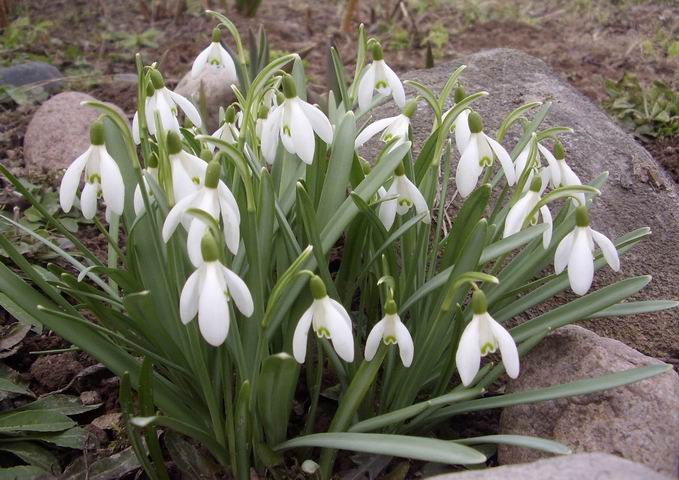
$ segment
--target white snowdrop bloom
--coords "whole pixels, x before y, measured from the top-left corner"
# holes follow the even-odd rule
[[[499,348],[505,369],[510,378],[518,378],[520,365],[517,347],[510,333],[496,321],[492,317],[487,311],[487,304],[485,294],[480,290],[476,290],[472,296],[473,318],[462,333],[456,354],[456,365],[463,384],[467,386],[472,383],[479,370],[481,357],[493,353]]]
[[[238,78],[236,68],[232,58],[221,43],[221,32],[218,28],[214,28],[212,34],[212,40],[209,46],[199,53],[192,65],[191,74],[192,78],[197,78],[205,68],[215,71],[222,69],[226,72],[229,84],[234,84],[238,82]]]
[[[229,301],[233,300],[236,307],[245,317],[250,317],[254,310],[254,304],[248,287],[240,277],[220,263],[217,243],[213,236],[208,233],[199,242],[199,249],[201,253],[202,261],[197,270],[189,276],[182,290],[180,298],[180,316],[182,323],[186,325],[197,315],[200,332],[204,339],[212,346],[219,346],[224,342],[228,334],[230,323]]]
[[[203,184],[207,163],[202,159],[183,150],[180,136],[174,132],[169,132],[167,136],[167,145],[172,173],[172,180],[174,199],[175,203],[198,191],[199,187]]]
[[[295,329],[292,342],[294,358],[300,363],[304,363],[306,356],[307,342],[309,329],[312,328],[318,337],[330,339],[335,350],[340,358],[347,362],[352,362],[354,358],[354,346],[351,319],[342,305],[338,302],[328,297],[325,286],[320,277],[314,276],[310,281],[311,292],[314,299],[311,305],[302,315]]]
[[[378,215],[386,230],[390,230],[395,220],[396,214],[403,216],[414,206],[417,214],[425,212],[428,214],[421,220],[425,223],[430,223],[430,218],[428,206],[422,194],[410,179],[405,175],[405,171],[401,163],[395,171],[391,185],[386,192],[382,189],[380,194],[381,198],[395,196],[397,197],[390,200],[386,200],[380,203],[378,211]]]
[[[367,126],[359,133],[355,140],[355,149],[359,148],[377,134],[381,132],[380,140],[386,143],[395,138],[398,139],[391,148],[392,150],[409,140],[409,128],[411,123],[411,119],[416,109],[417,105],[416,100],[411,100],[403,109],[401,114],[391,117],[378,120]]]
[[[65,172],[60,185],[60,204],[63,212],[69,212],[73,205],[83,172],[85,172],[85,185],[82,190],[80,200],[80,206],[83,216],[88,219],[92,219],[96,213],[98,196],[103,195],[107,209],[118,215],[122,215],[124,209],[125,193],[125,185],[118,165],[108,152],[105,145],[103,124],[97,121],[90,127],[90,145],[87,150],[72,162]]]
[[[402,82],[391,68],[385,62],[381,46],[376,42],[372,48],[373,61],[366,69],[358,84],[358,99],[359,109],[363,111],[368,110],[371,106],[374,90],[385,96],[391,95],[399,108],[404,108],[406,101],[405,93]]]
[[[614,244],[605,236],[590,227],[589,215],[586,207],[581,206],[576,208],[576,225],[573,231],[566,235],[557,247],[554,259],[555,273],[560,274],[567,267],[570,286],[576,295],[585,295],[590,288],[593,280],[594,270],[594,260],[593,255],[595,244],[599,246],[608,265],[615,271],[619,271],[620,265],[618,254]]]
[[[554,146],[554,157],[556,160],[560,173],[560,186],[577,186],[582,185],[581,181],[577,175],[565,161],[565,151],[561,142],[557,141]],[[584,192],[574,194],[573,204],[585,205],[586,201]]]
[[[183,111],[195,127],[200,127],[202,123],[200,115],[195,106],[186,98],[168,89],[165,85],[162,75],[156,70],[150,71],[150,78],[151,82],[147,88],[147,96],[145,104],[145,109],[146,125],[150,134],[156,136],[155,114],[158,113],[162,127],[165,132],[174,132],[179,133],[179,123],[177,119],[178,107]],[[140,140],[138,112],[136,112],[133,119],[132,128],[134,141],[138,144]]]
[[[218,161],[213,160],[208,165],[205,175],[205,184],[195,192],[183,198],[169,212],[164,223],[162,231],[163,240],[167,242],[181,222],[188,229],[187,248],[189,257],[194,266],[200,265],[202,259],[200,248],[201,240],[209,227],[203,220],[192,215],[187,210],[192,209],[199,209],[211,216],[216,222],[223,221],[223,229],[227,248],[235,255],[238,251],[240,236],[240,215],[237,203],[233,195],[229,189],[219,178],[221,167]]]
[[[404,366],[408,367],[412,364],[414,353],[414,344],[410,333],[401,320],[397,312],[397,308],[396,303],[392,300],[388,300],[385,306],[385,316],[378,322],[374,325],[367,338],[365,349],[365,359],[370,362],[374,357],[382,340],[385,345],[397,344],[399,348],[400,357]]]
[[[212,135],[212,137],[218,138],[232,145],[236,145],[238,143],[239,133],[239,119],[242,118],[242,112],[236,113],[234,106],[229,106],[226,110],[223,123]],[[213,153],[217,146],[213,143],[207,142],[209,148]]]
[[[145,212],[145,207],[142,192],[139,184],[137,184],[134,193],[133,202],[135,214],[138,216]],[[157,160],[155,156],[150,157],[154,163],[154,164],[144,168],[143,173],[150,175],[158,183],[158,171]],[[148,196],[148,200],[150,204],[155,203],[155,198],[144,175],[142,175],[143,182]]]
[[[543,181],[542,192],[547,186],[547,179],[551,184],[552,188],[558,187],[561,183],[561,171],[557,162],[552,153],[545,147],[537,142],[538,155],[537,156],[537,164],[530,166],[531,170],[526,184],[526,188],[530,185],[535,171],[539,170]],[[527,166],[530,154],[531,142],[529,142],[518,155],[515,162],[516,178],[520,178]],[[542,167],[541,157],[544,157],[547,162],[547,169]]]
[[[471,112],[468,116],[468,126],[471,133],[462,153],[456,171],[456,184],[458,191],[462,197],[467,197],[475,189],[484,168],[492,166],[495,156],[499,159],[507,181],[510,186],[515,183],[515,170],[510,156],[502,146],[483,132],[483,123],[480,116],[475,112]]]
[[[305,164],[311,164],[313,160],[315,151],[315,133],[328,145],[332,145],[333,135],[333,129],[328,119],[320,109],[304,101],[298,97],[294,80],[291,76],[286,74],[283,78],[282,82],[285,98],[282,104],[270,111],[262,127],[261,140],[262,153],[267,162],[271,164],[274,162],[279,139],[287,151],[292,154],[296,154]]]
[[[503,238],[516,234],[521,230],[528,216],[541,199],[542,178],[536,176],[532,181],[529,189],[510,209],[505,220]],[[543,205],[533,217],[529,219],[529,224],[536,224],[538,220],[538,215],[542,216],[542,220],[548,227],[543,234],[543,246],[546,250],[551,242],[553,227],[551,213],[547,205]]]

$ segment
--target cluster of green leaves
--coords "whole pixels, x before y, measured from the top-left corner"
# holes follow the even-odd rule
[[[650,87],[643,86],[635,75],[626,72],[619,81],[607,80],[605,86],[610,98],[604,104],[610,113],[621,122],[624,127],[638,136],[662,137],[675,135],[679,133],[679,93],[669,85],[659,80],[654,81]]]
[[[289,67],[301,97],[305,98],[306,78],[300,56],[286,54],[251,72],[236,27],[225,17],[212,13],[236,39],[235,59],[241,83],[235,94],[244,118],[236,146],[198,131],[182,130],[184,149],[198,155],[208,141],[217,146],[222,180],[229,186],[241,209],[241,249],[233,256],[224,248],[221,261],[246,281],[253,296],[254,314],[247,319],[231,308],[230,333],[225,344],[215,349],[202,341],[195,321],[183,326],[179,314],[179,294],[193,268],[186,255],[186,233],[178,232],[165,244],[159,231],[171,205],[171,172],[166,139],[158,120],[156,139],[147,134],[144,110],[148,70],[137,55],[141,148],[135,147],[127,121],[105,103],[89,102],[103,113],[107,149],[118,163],[127,188],[125,214],[112,217],[106,237],[109,242],[108,258],[103,262],[1,164],[0,171],[74,247],[68,252],[48,240],[47,244],[69,267],[51,263],[45,268],[27,261],[6,236],[0,235],[0,244],[10,258],[0,265],[0,291],[30,317],[91,354],[121,378],[121,401],[132,447],[150,478],[167,479],[158,429],[171,430],[200,442],[236,479],[249,479],[251,468],[276,469],[288,449],[320,447],[321,478],[331,477],[336,449],[463,465],[483,464],[496,444],[522,445],[555,453],[567,453],[566,446],[538,438],[506,435],[447,440],[434,438],[440,423],[466,412],[583,394],[629,383],[667,371],[668,365],[643,366],[623,372],[525,392],[484,397],[484,393],[504,371],[502,364],[486,363],[470,386],[458,385],[454,358],[461,333],[473,314],[467,298],[473,281],[487,293],[490,313],[501,323],[544,303],[569,287],[567,274],[545,274],[557,244],[574,227],[574,207],[567,200],[555,217],[552,245],[542,247],[543,225],[532,226],[509,238],[501,238],[505,218],[528,176],[528,169],[513,194],[501,175],[490,176],[462,203],[448,226],[444,207],[452,177],[451,129],[458,115],[488,94],[477,91],[460,100],[448,114],[443,113],[465,67],[456,70],[439,93],[416,82],[408,82],[435,113],[431,132],[415,156],[410,140],[396,146],[394,138],[369,163],[356,154],[353,143],[368,114],[354,111],[359,81],[367,65],[368,39],[363,27],[359,32],[356,71],[351,82],[336,49],[329,51],[332,72],[327,114],[335,129],[331,146],[317,139],[313,164],[307,166],[280,146],[275,163],[269,168],[262,156],[254,125],[264,93],[281,85],[277,72]],[[589,317],[632,314],[674,307],[674,302],[624,302],[651,281],[647,276],[625,279],[547,311],[510,330],[522,356],[555,328]],[[318,272],[331,297],[342,303],[353,319],[357,360],[346,365],[325,338],[311,338],[305,379],[300,379],[300,367],[290,355],[293,331],[312,300],[303,271]],[[378,189],[387,183],[400,163],[434,212],[430,225],[412,211],[387,231],[377,215]],[[394,347],[381,346],[372,362],[363,360],[362,345],[391,294],[415,342],[415,361],[409,369],[400,364]],[[540,127],[551,105],[527,104],[510,113],[500,127],[499,139],[510,129],[523,124],[521,136],[511,153],[514,160],[529,142],[546,139],[570,129]],[[337,406],[327,432],[315,432],[322,382],[336,379]],[[643,227],[613,240],[621,255],[650,234]],[[291,425],[294,396],[300,381],[306,381],[305,414]],[[605,182],[604,174],[589,185],[554,191],[553,198],[576,191],[592,197]],[[139,184],[146,212],[137,218],[131,206],[135,186]],[[158,158],[158,181],[142,172],[142,161]],[[342,261],[337,272],[330,272],[331,251],[341,243]],[[220,226],[209,216],[193,211],[218,234]],[[2,223],[17,226],[11,218],[0,216]],[[595,269],[606,264],[599,254]],[[267,57],[258,51],[254,64]]]
[[[22,58],[29,59],[42,59],[42,57],[38,57],[29,53],[33,44],[40,40],[46,38],[52,25],[52,21],[44,20],[36,23],[31,21],[30,17],[22,16],[17,18],[4,28],[0,37],[0,66],[13,63]]]

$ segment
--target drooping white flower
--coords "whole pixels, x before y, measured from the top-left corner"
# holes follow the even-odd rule
[[[456,365],[463,384],[467,386],[472,383],[479,370],[481,357],[493,353],[499,348],[503,364],[508,375],[512,378],[518,378],[520,365],[517,347],[510,333],[496,321],[492,317],[487,311],[487,304],[485,294],[480,290],[476,290],[472,296],[473,317],[461,336],[456,355]]]
[[[60,204],[63,212],[69,212],[72,208],[83,171],[85,172],[85,185],[81,193],[80,206],[83,216],[88,219],[92,219],[96,213],[98,196],[102,193],[107,209],[118,215],[122,215],[124,209],[125,193],[125,185],[118,165],[108,152],[105,145],[103,123],[95,122],[90,129],[90,147],[82,154],[72,162],[65,172],[60,185]]]
[[[242,119],[242,112],[236,113],[234,106],[229,106],[226,110],[223,123],[212,135],[212,137],[218,138],[232,145],[238,144],[239,130],[239,120]],[[213,153],[215,151],[216,145],[207,141],[208,146]]]
[[[573,231],[566,235],[555,250],[554,265],[556,274],[560,274],[567,267],[570,286],[576,295],[585,295],[590,288],[593,280],[594,270],[594,260],[593,255],[595,244],[599,246],[608,265],[615,271],[619,271],[620,265],[618,254],[614,244],[605,236],[590,227],[589,215],[586,207],[582,206],[576,208],[576,225]]]
[[[542,179],[536,176],[531,183],[530,188],[510,209],[505,220],[503,238],[513,235],[519,232],[526,221],[528,216],[533,209],[539,202],[541,198],[540,191],[541,193]],[[543,205],[529,221],[532,224],[536,224],[538,219],[538,215],[542,216],[542,220],[548,227],[543,234],[543,246],[546,250],[551,242],[553,227],[551,213],[547,205]]]
[[[218,28],[214,28],[212,34],[212,39],[211,44],[200,53],[193,62],[191,73],[192,78],[197,78],[206,67],[213,71],[224,69],[230,85],[237,83],[238,79],[236,68],[232,58],[221,43],[221,32]]]
[[[310,165],[313,161],[315,150],[315,133],[329,146],[333,141],[333,129],[328,119],[320,109],[304,101],[297,96],[295,83],[292,77],[286,74],[283,78],[282,82],[285,99],[281,104],[270,111],[262,127],[261,142],[262,154],[268,163],[274,163],[279,138],[287,152],[295,154],[305,163]]]
[[[221,166],[218,161],[213,160],[208,165],[205,175],[205,182],[197,191],[183,198],[169,212],[164,223],[162,231],[163,240],[167,242],[181,222],[188,229],[187,248],[189,257],[194,266],[198,266],[202,260],[200,246],[201,240],[209,227],[203,220],[192,215],[187,210],[192,209],[201,210],[209,215],[217,222],[221,219],[223,223],[224,236],[228,249],[235,255],[238,251],[240,236],[240,215],[237,203],[233,195],[229,189],[219,178]]]
[[[180,136],[174,132],[167,133],[167,145],[172,173],[172,180],[174,199],[175,203],[198,191],[199,187],[203,184],[207,163],[202,159],[183,150]]]
[[[456,171],[456,184],[458,191],[462,197],[467,197],[475,189],[484,168],[492,166],[495,156],[499,159],[507,181],[510,186],[515,183],[515,175],[514,166],[509,155],[501,145],[483,132],[483,123],[480,116],[475,112],[470,112],[468,116],[468,126],[471,133],[464,146]],[[461,123],[457,122],[456,133]]]
[[[388,300],[385,306],[385,316],[378,322],[374,326],[367,337],[365,349],[365,360],[370,361],[374,358],[381,340],[386,345],[397,344],[399,348],[399,352],[403,365],[407,368],[412,364],[414,353],[414,344],[410,333],[401,320],[397,312],[396,303],[392,300]]]
[[[403,108],[402,113],[396,116],[380,119],[365,127],[355,139],[355,149],[359,148],[377,134],[381,132],[380,140],[387,143],[393,139],[398,139],[391,148],[392,150],[407,141],[409,137],[409,128],[411,123],[411,119],[416,109],[417,105],[416,101],[412,100]]]
[[[155,202],[155,198],[144,175],[147,174],[151,176],[157,183],[158,179],[158,170],[157,166],[149,166],[143,169],[142,176],[145,189],[148,195],[148,200],[151,205]],[[145,207],[142,192],[139,184],[138,183],[134,191],[133,202],[135,214],[138,216],[145,212]]]
[[[577,175],[565,161],[565,151],[561,142],[556,141],[554,147],[554,157],[556,160],[560,173],[560,186],[577,186],[582,185],[581,181]],[[585,205],[585,197],[584,193],[575,193],[573,200],[573,205]]]
[[[330,339],[335,350],[340,358],[347,362],[352,362],[354,358],[354,348],[351,319],[342,305],[328,296],[322,280],[318,276],[314,276],[310,281],[311,292],[314,299],[311,306],[303,313],[295,329],[292,342],[294,358],[300,363],[305,363],[307,343],[309,329],[312,328],[318,337]]]
[[[196,271],[189,276],[182,290],[180,298],[180,317],[183,324],[188,324],[197,314],[200,332],[204,339],[212,346],[219,346],[224,342],[228,334],[230,323],[229,301],[233,300],[235,305],[240,312],[247,317],[251,316],[254,310],[254,304],[249,290],[245,282],[232,271],[220,263],[217,243],[211,234],[207,234],[199,241],[199,248],[202,262]]]
[[[550,151],[541,144],[537,143],[537,160],[536,164],[530,166],[531,170],[525,186],[530,185],[534,176],[534,171],[539,171],[543,182],[543,191],[547,186],[547,179],[551,184],[552,188],[558,187],[561,183],[561,172],[556,160]],[[531,142],[529,142],[518,155],[515,162],[516,178],[519,179],[527,166],[530,154]],[[548,164],[546,169],[542,166],[541,157],[544,157]]]
[[[466,109],[460,112],[451,125],[451,132],[455,130],[456,140],[456,145],[460,154],[461,154],[471,134],[468,125],[468,116],[471,111],[472,110]],[[442,122],[450,114],[457,104],[461,102],[466,96],[464,89],[460,86],[455,88],[454,95],[454,100],[453,104],[447,111],[442,114]]]
[[[400,164],[395,171],[391,186],[389,188],[381,198],[385,196],[397,196],[395,198],[381,202],[378,211],[378,215],[386,230],[390,230],[394,222],[396,214],[401,215],[405,215],[413,205],[417,214],[426,212],[428,214],[421,220],[425,223],[430,223],[430,219],[429,210],[426,201],[419,190],[405,174],[404,167]]]
[[[200,127],[202,123],[200,115],[195,106],[186,98],[168,89],[161,74],[156,70],[152,70],[149,75],[151,81],[147,87],[147,95],[145,105],[145,111],[146,123],[148,130],[151,135],[156,135],[156,129],[155,114],[158,113],[163,130],[166,132],[170,131],[179,133],[180,126],[177,119],[178,111],[178,107],[183,111],[195,127]],[[134,141],[138,144],[140,140],[138,112],[136,112],[133,119],[132,128]]]
[[[391,95],[399,108],[404,108],[406,99],[403,84],[393,70],[386,64],[381,47],[377,42],[372,47],[373,62],[366,69],[358,84],[358,99],[359,109],[364,111],[369,109],[373,98],[374,90],[385,96]]]

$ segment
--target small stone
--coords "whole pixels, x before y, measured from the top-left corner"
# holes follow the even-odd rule
[[[190,71],[184,76],[176,87],[175,92],[189,99],[197,106],[199,106],[201,86],[204,92],[207,109],[207,128],[210,133],[214,132],[218,128],[219,112],[220,107],[226,108],[235,101],[235,96],[231,87],[233,84],[237,84],[237,80],[233,79],[224,69],[214,70],[206,67],[196,78],[192,78]]]
[[[679,378],[673,370],[660,375],[629,385],[597,393],[510,407],[503,410],[500,422],[500,433],[535,436],[555,440],[569,447],[575,452],[601,452],[612,453],[636,462],[642,463],[663,474],[676,475],[679,463]],[[645,365],[663,364],[654,358],[648,357],[618,341],[600,336],[579,326],[571,325],[561,328],[550,334],[522,360],[522,370],[519,377],[508,384],[507,393],[526,391],[622,371]],[[530,449],[503,445],[498,448],[499,464],[512,464],[529,462],[545,457],[545,453]]]
[[[34,85],[51,92],[59,90],[63,82],[63,76],[59,70],[53,65],[37,61],[31,61],[25,63],[13,65],[5,68],[0,68],[0,85],[10,85],[14,87],[18,87],[28,85]]]
[[[108,413],[94,419],[90,424],[102,430],[119,430],[122,428],[121,421],[122,414],[119,412],[111,412],[113,413]]]
[[[26,165],[58,169],[66,168],[89,147],[89,127],[100,115],[99,111],[92,107],[82,106],[80,102],[96,100],[88,94],[77,92],[64,92],[54,96],[41,105],[35,113],[28,126],[24,139],[24,152]],[[125,118],[124,112],[115,107]]]
[[[101,398],[98,392],[93,390],[94,391],[86,391],[81,393],[80,396],[81,403],[84,405],[95,405],[101,403]]]
[[[667,478],[642,465],[612,455],[601,453],[581,453],[552,458],[524,464],[499,467],[467,472],[446,474],[432,477],[429,480],[575,480],[667,480]]]

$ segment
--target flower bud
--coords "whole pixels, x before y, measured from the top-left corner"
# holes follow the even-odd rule
[[[218,185],[220,179],[221,169],[221,164],[217,161],[213,160],[208,163],[205,175],[204,186],[207,188],[216,189]]]
[[[152,168],[158,168],[158,163],[159,165],[157,153],[153,152],[150,156],[148,161],[147,163],[147,167]]]
[[[375,61],[379,61],[384,59],[382,48],[379,42],[374,42],[371,49],[372,53],[373,60]]]
[[[236,116],[236,111],[234,106],[230,105],[225,112],[225,115],[224,119],[225,123],[234,123]]]
[[[472,296],[472,309],[474,314],[483,314],[487,312],[487,302],[485,293],[481,289],[476,289]]]
[[[403,115],[409,118],[413,118],[412,117],[415,112],[417,108],[417,101],[418,100],[414,99],[407,102],[402,111]]]
[[[282,78],[282,85],[283,91],[285,98],[290,99],[297,97],[297,90],[295,82],[292,76],[286,73]]]
[[[173,131],[169,131],[167,134],[167,146],[169,154],[172,155],[180,153],[182,150],[182,143],[180,137],[177,133]]]
[[[540,192],[540,190],[542,186],[542,181],[541,177],[536,175],[533,179],[530,186],[530,190],[534,192]]]
[[[363,174],[366,176],[371,172],[371,167],[368,161],[363,158],[359,156],[359,159]]]
[[[466,97],[465,92],[462,86],[457,86],[454,92],[454,101],[456,104],[460,102]]]
[[[479,133],[483,131],[483,122],[480,115],[477,112],[473,111],[468,115],[468,123],[471,133]]]
[[[200,158],[206,162],[210,162],[213,158],[213,154],[212,153],[209,149],[205,148],[203,148],[200,153]]]
[[[156,90],[162,89],[165,85],[164,80],[161,74],[158,70],[154,69],[150,71],[150,79],[153,86]]]
[[[317,300],[327,297],[327,291],[322,279],[319,276],[315,275],[310,279],[310,288],[313,298]]]
[[[204,235],[201,241],[201,253],[204,261],[207,262],[217,261],[219,258],[219,250],[217,242],[212,233],[208,232],[208,233]]]
[[[90,143],[93,145],[103,145],[105,142],[104,130],[103,123],[99,121],[95,121],[90,128]]]
[[[558,140],[556,140],[554,145],[553,154],[554,152],[554,157],[558,160],[563,160],[565,157],[565,151],[562,143]]]
[[[397,307],[396,302],[392,299],[391,299],[386,302],[384,309],[384,312],[389,315],[393,315],[397,314]]]
[[[212,42],[217,43],[219,43],[221,40],[221,32],[219,28],[217,27],[215,27],[212,32]]]
[[[575,217],[576,215],[576,226],[581,227],[587,227],[590,225],[590,221],[588,211],[586,206],[580,206],[576,208]]]

